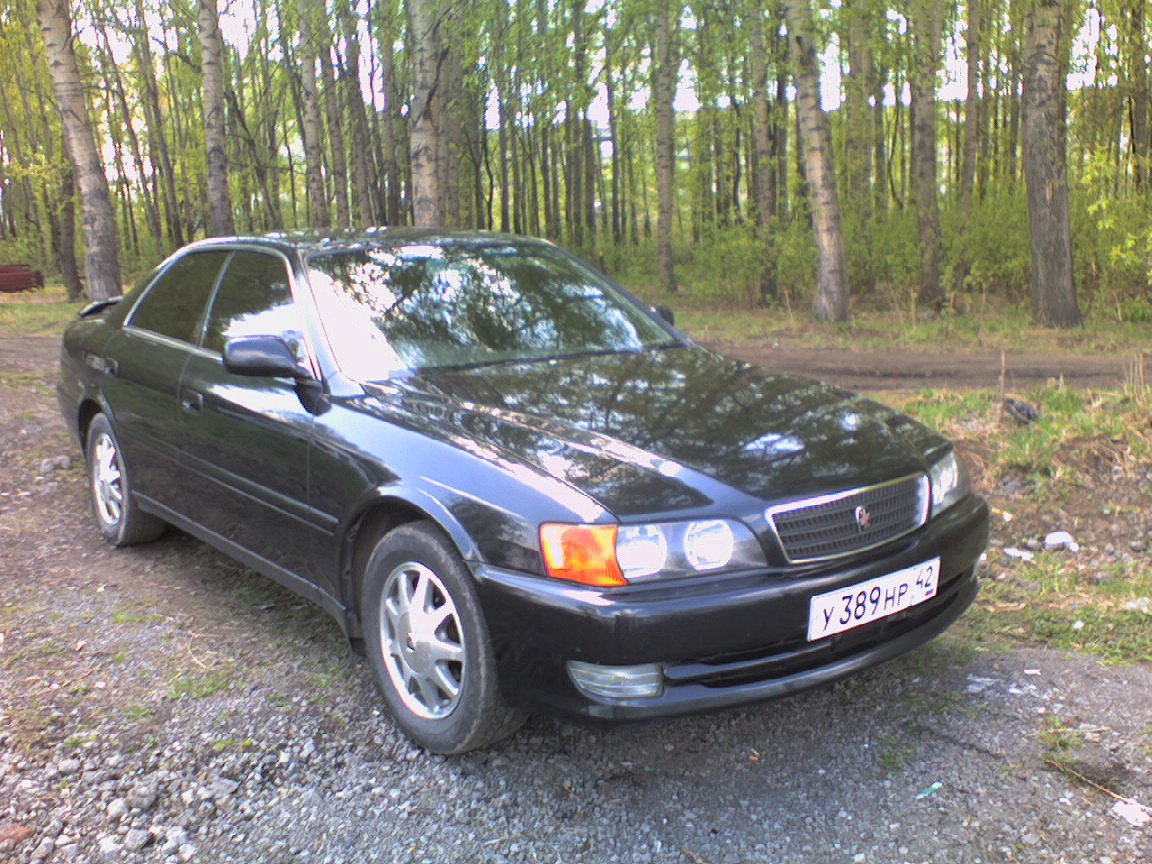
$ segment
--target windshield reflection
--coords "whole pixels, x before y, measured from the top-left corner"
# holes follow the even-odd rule
[[[309,258],[310,278],[330,341],[344,370],[363,380],[379,380],[402,369],[455,368],[591,354],[636,352],[668,343],[670,334],[603,278],[562,251],[542,243],[459,242],[425,243],[327,253]]]

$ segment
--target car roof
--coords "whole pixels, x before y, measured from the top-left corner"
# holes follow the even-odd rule
[[[302,253],[362,248],[368,246],[415,242],[431,242],[447,244],[485,242],[525,245],[541,244],[550,245],[548,241],[537,238],[486,231],[436,228],[382,227],[357,229],[305,229],[210,238],[194,242],[183,248],[188,250],[218,247],[249,246],[262,246],[283,251],[292,250]]]

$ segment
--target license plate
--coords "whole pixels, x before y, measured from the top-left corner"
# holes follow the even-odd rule
[[[941,559],[935,558],[926,562],[860,583],[813,596],[810,600],[807,639],[811,641],[855,628],[927,601],[936,595]]]

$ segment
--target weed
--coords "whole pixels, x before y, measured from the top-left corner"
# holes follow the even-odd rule
[[[877,766],[883,774],[894,774],[901,770],[913,754],[913,749],[911,745],[897,736],[890,734],[885,734],[880,737],[876,760]]]
[[[62,743],[63,749],[75,749],[89,746],[97,740],[98,736],[97,732],[93,730],[86,730],[72,733],[66,737]]]
[[[1124,606],[1130,598],[1152,595],[1152,571],[1135,567],[1125,579],[1106,580],[1098,584],[1080,580],[1076,571],[1053,556],[1041,553],[1034,562],[1018,565],[1009,579],[984,582],[980,598],[962,621],[961,632],[985,649],[998,650],[1021,644],[1042,644],[1058,650],[1074,650],[1092,654],[1112,662],[1152,661],[1152,630],[1144,613]]]
[[[120,706],[121,712],[130,718],[138,721],[147,719],[153,716],[155,712],[153,708],[147,705],[135,703]]]
[[[164,620],[164,616],[154,612],[148,612],[148,613],[124,610],[116,610],[108,617],[111,623],[120,625],[127,624],[145,624],[156,623]]]
[[[168,697],[175,700],[183,698],[196,699],[209,697],[232,687],[234,683],[234,669],[230,668],[211,669],[198,672],[179,672],[170,677],[168,683]]]
[[[219,753],[229,750],[247,750],[255,747],[256,743],[251,737],[241,739],[229,738],[218,739],[210,743],[211,748],[215,753]]]
[[[1038,740],[1048,754],[1065,754],[1078,749],[1084,744],[1084,736],[1079,730],[1068,726],[1058,716],[1050,715],[1044,718],[1036,735]]]
[[[940,428],[968,420],[984,418],[991,414],[998,404],[998,395],[990,390],[951,391],[945,390],[920,390],[912,400],[904,404],[902,409],[931,427]]]

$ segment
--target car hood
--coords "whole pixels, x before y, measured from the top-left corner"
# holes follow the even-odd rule
[[[888,480],[926,470],[928,459],[948,442],[913,420],[865,398],[805,378],[774,374],[694,346],[446,371],[424,371],[400,385],[411,412],[450,423],[460,435],[479,440],[576,487],[619,516],[729,506],[734,492],[766,504]]]

